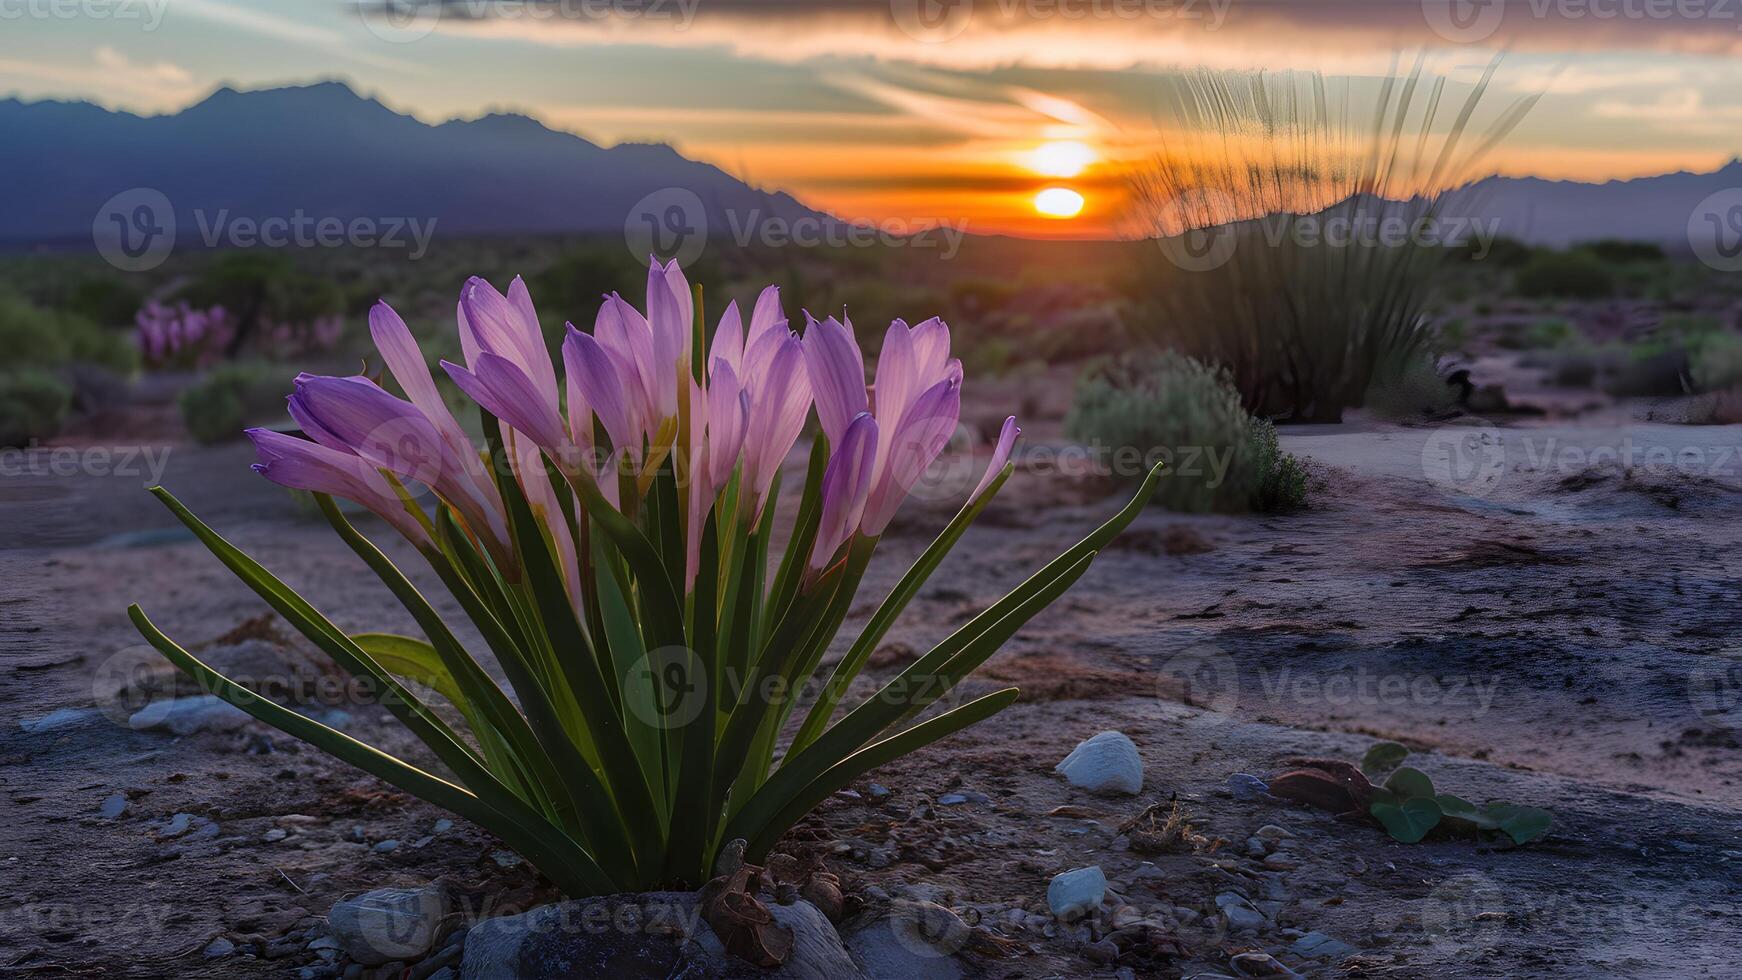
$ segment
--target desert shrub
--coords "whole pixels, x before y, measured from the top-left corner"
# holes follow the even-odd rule
[[[1681,346],[1666,347],[1656,344],[1643,344],[1619,355],[1613,371],[1603,384],[1604,390],[1617,397],[1659,397],[1685,394],[1689,389],[1689,352]]]
[[[1171,350],[1156,354],[1132,356],[1094,366],[1081,378],[1066,426],[1068,436],[1089,445],[1116,476],[1137,478],[1148,464],[1159,458],[1169,464],[1154,499],[1171,510],[1190,512],[1252,510],[1297,499],[1290,485],[1298,462],[1280,451],[1269,422],[1257,427],[1243,407],[1228,372]]]
[[[1251,495],[1251,509],[1263,513],[1286,513],[1305,508],[1307,501],[1307,469],[1299,458],[1282,450],[1273,424],[1268,419],[1249,418],[1248,434],[1255,451],[1256,484]]]
[[[1524,265],[1535,253],[1535,249],[1524,243],[1506,236],[1498,236],[1485,245],[1478,241],[1470,241],[1457,252],[1459,258],[1467,262],[1475,262],[1497,268],[1512,269]]]
[[[94,364],[121,372],[132,371],[137,361],[136,352],[124,334],[98,326],[94,321],[79,315],[37,307],[17,296],[0,290],[0,351],[4,351],[8,367],[33,366],[52,368],[73,363]]]
[[[1691,355],[1690,376],[1696,390],[1704,392],[1720,391],[1742,385],[1742,339],[1730,334],[1720,334],[1706,338]]]
[[[65,420],[72,398],[72,389],[49,372],[34,368],[21,368],[0,373],[0,446],[15,447],[28,445],[31,441],[48,439],[58,432]]]
[[[1602,261],[1619,264],[1649,262],[1658,262],[1664,260],[1665,256],[1661,246],[1652,242],[1622,240],[1618,239],[1604,239],[1587,244],[1584,249]]]
[[[178,403],[184,423],[193,439],[205,445],[241,438],[244,427],[250,422],[263,417],[280,407],[287,385],[283,370],[266,365],[249,363],[236,363],[218,367],[184,390]]]
[[[1208,73],[1188,78],[1181,93],[1182,117],[1153,161],[1132,178],[1133,222],[1157,242],[1132,318],[1132,329],[1159,349],[1171,348],[1227,368],[1248,412],[1262,417],[1308,422],[1339,421],[1344,408],[1360,404],[1378,368],[1425,351],[1432,338],[1428,312],[1455,250],[1384,232],[1385,228],[1422,226],[1457,205],[1444,189],[1452,177],[1472,170],[1482,147],[1490,146],[1514,125],[1530,98],[1501,113],[1488,131],[1464,137],[1467,120],[1487,88],[1483,82],[1455,105],[1441,100],[1442,84],[1424,84],[1418,74],[1386,80],[1372,90],[1306,73]]]
[[[1455,402],[1455,393],[1441,375],[1435,357],[1426,353],[1404,359],[1377,372],[1365,396],[1364,407],[1375,414],[1387,418],[1414,418],[1441,413],[1451,408]]]
[[[1594,299],[1613,295],[1615,288],[1614,278],[1610,268],[1594,255],[1583,251],[1561,252],[1543,251],[1533,256],[1514,276],[1514,290],[1521,296],[1532,298],[1557,298]]]
[[[337,342],[346,300],[344,292],[332,281],[305,273],[287,256],[250,251],[222,255],[199,273],[192,281],[168,298],[198,309],[222,308],[233,324],[222,355],[233,359],[248,349],[262,356],[292,356],[330,348]]]

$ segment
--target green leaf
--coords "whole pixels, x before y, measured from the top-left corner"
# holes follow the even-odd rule
[[[1553,825],[1553,816],[1549,811],[1536,807],[1507,804],[1489,804],[1484,811],[1515,844],[1522,845],[1545,833]]]
[[[1442,815],[1439,805],[1431,798],[1414,797],[1404,800],[1401,805],[1374,801],[1369,812],[1377,819],[1393,838],[1402,843],[1417,843],[1440,822]]]
[[[1398,743],[1386,741],[1374,744],[1367,752],[1361,761],[1361,770],[1371,782],[1378,783],[1397,767],[1410,753],[1406,747]]]
[[[767,821],[748,827],[754,836],[748,838],[747,858],[761,862],[770,849],[793,824],[830,795],[865,773],[988,718],[1015,701],[1019,694],[1018,689],[1009,688],[981,697],[860,750],[832,766],[784,804]]]
[[[497,835],[548,874],[560,887],[577,895],[615,890],[613,883],[593,859],[573,841],[513,795],[506,792],[489,799],[426,772],[351,737],[261,697],[222,676],[162,634],[135,603],[128,614],[143,637],[177,667],[192,676],[201,687],[256,718],[412,794],[476,822]]]
[[[964,506],[921,556],[913,564],[875,612],[848,652],[838,664],[793,740],[788,754],[800,751],[816,739],[826,727],[841,698],[862,670],[867,659],[908,604],[1013,472],[1015,464],[1007,463],[1003,470],[977,499]]]
[[[1431,779],[1424,773],[1411,767],[1400,767],[1386,781],[1385,786],[1405,799],[1420,798],[1433,799],[1435,795]]]
[[[1468,801],[1450,794],[1438,794],[1435,798],[1446,820],[1456,822],[1460,830],[1472,834],[1482,831],[1491,831],[1499,829],[1499,824],[1489,815]]]

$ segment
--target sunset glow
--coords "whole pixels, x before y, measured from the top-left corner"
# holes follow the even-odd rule
[[[1052,187],[1039,191],[1034,200],[1035,210],[1043,216],[1058,219],[1067,219],[1076,217],[1082,210],[1085,202],[1083,195],[1069,188]]]
[[[1026,155],[1026,165],[1036,173],[1045,176],[1068,178],[1077,176],[1098,159],[1096,152],[1084,143],[1077,141],[1053,141],[1040,146]]]

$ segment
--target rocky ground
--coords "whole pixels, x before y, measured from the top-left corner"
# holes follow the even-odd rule
[[[1311,459],[1318,486],[1311,511],[1279,518],[1145,514],[1064,599],[1033,622],[967,686],[1023,688],[1019,704],[957,738],[879,769],[798,825],[769,866],[774,879],[796,886],[819,868],[838,876],[848,902],[841,931],[858,967],[898,976],[1735,976],[1733,935],[1742,924],[1742,720],[1731,635],[1742,578],[1742,460],[1716,460],[1739,430],[1636,423],[1620,408],[1601,416],[1431,429],[1364,423],[1285,432],[1285,447]],[[0,488],[0,780],[8,818],[0,824],[0,973],[23,976],[442,976],[472,958],[468,927],[556,899],[528,867],[486,834],[252,722],[217,711],[177,714],[137,731],[115,691],[155,668],[124,616],[136,600],[170,633],[235,672],[274,679],[327,721],[392,752],[417,750],[380,709],[353,704],[333,669],[260,616],[264,608],[142,491],[148,474],[90,473],[9,473]],[[248,450],[172,445],[161,481],[345,627],[411,631],[411,624],[327,529],[246,469]],[[870,674],[883,678],[1096,523],[1119,503],[1106,484],[1024,467],[877,653]],[[1454,839],[1397,845],[1377,827],[1257,793],[1256,786],[1304,756],[1356,760],[1378,739],[1400,740],[1445,793],[1547,807],[1556,817],[1550,833],[1521,849]],[[334,902],[397,886],[429,924],[393,961],[360,964]],[[1141,791],[1101,795],[1073,786],[1053,769],[1084,738],[1121,731],[1140,754]],[[904,513],[863,591],[886,590],[945,514],[920,503]],[[1101,902],[1086,916],[1055,916],[1047,893],[1057,875],[1094,867],[1107,881]],[[1030,453],[1060,444],[1055,425],[1030,426]],[[1045,392],[1028,395],[1030,417],[1049,414]],[[1636,446],[1632,467],[1602,451]],[[1646,465],[1654,446],[1670,453],[1670,466]],[[1448,444],[1469,453],[1446,468]]]

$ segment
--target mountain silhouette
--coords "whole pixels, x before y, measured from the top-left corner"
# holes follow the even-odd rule
[[[708,164],[689,160],[667,145],[626,143],[608,149],[521,115],[500,114],[430,125],[359,95],[342,82],[242,92],[226,87],[177,114],[143,117],[78,102],[0,100],[0,240],[15,244],[91,241],[93,219],[111,197],[136,188],[156,189],[172,203],[179,238],[196,240],[219,220],[313,217],[436,220],[438,234],[622,232],[633,208],[649,196],[660,218],[696,225],[699,207],[712,234],[724,234],[750,214],[787,219],[817,215],[784,193],[761,191]]]

